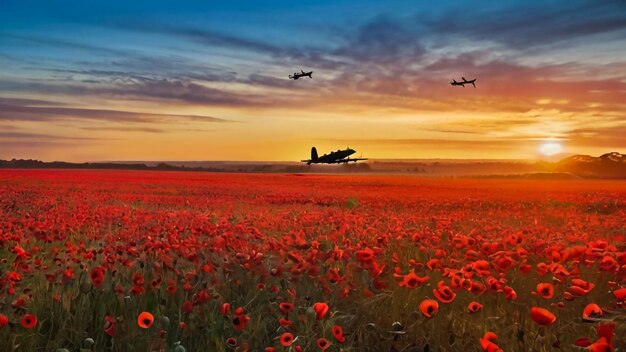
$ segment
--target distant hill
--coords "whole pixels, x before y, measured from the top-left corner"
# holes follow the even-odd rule
[[[135,170],[149,170],[172,171],[223,171],[219,169],[202,168],[198,167],[193,168],[182,166],[174,166],[164,163],[159,163],[153,166],[149,166],[145,164],[139,163],[126,164],[120,163],[73,163],[57,161],[51,162],[45,162],[37,160],[27,159],[13,159],[9,161],[0,160],[0,169],[112,169]]]
[[[616,152],[610,152],[597,157],[586,155],[575,155],[564,159],[555,164],[555,171],[571,173],[581,177],[590,178],[626,178],[626,155]]]

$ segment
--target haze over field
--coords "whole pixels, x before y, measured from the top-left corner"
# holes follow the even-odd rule
[[[34,4],[21,1],[2,1],[0,9],[0,159],[24,158],[73,161],[116,160],[304,160],[313,144],[322,152],[350,146],[368,158],[471,158],[528,159],[562,153],[597,155],[626,148],[626,5],[625,1],[577,1],[435,2],[354,2],[321,1],[205,2],[188,5],[166,1],[145,3],[110,1],[69,2],[47,1]],[[452,87],[447,82],[463,77],[476,80],[477,87]],[[301,69],[314,71],[312,79],[288,80],[288,75]]]

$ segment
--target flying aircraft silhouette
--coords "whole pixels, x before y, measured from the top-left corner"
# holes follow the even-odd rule
[[[301,160],[301,162],[305,162],[309,165],[314,164],[340,164],[342,163],[347,164],[350,162],[355,162],[363,160],[369,160],[366,158],[350,158],[348,157],[356,152],[356,151],[348,147],[347,149],[343,150],[338,150],[334,152],[320,156],[318,156],[316,148],[312,146],[311,153],[311,159],[305,160]]]
[[[469,81],[462,77],[463,81],[461,82],[457,82],[457,81],[453,79],[453,81],[449,83],[453,86],[457,86],[459,85],[463,87],[464,87],[465,84],[472,84],[476,89],[475,83],[476,79],[470,80]]]
[[[301,77],[307,76],[310,78],[312,78],[312,75],[313,71],[308,72],[304,72],[301,68],[301,73],[299,73],[295,72],[293,75],[289,75],[289,78],[292,79],[296,80]]]

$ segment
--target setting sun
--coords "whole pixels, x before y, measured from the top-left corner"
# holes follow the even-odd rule
[[[561,152],[562,148],[561,144],[553,142],[548,142],[550,143],[544,143],[540,145],[539,149],[540,153],[546,156],[552,156],[557,154]]]

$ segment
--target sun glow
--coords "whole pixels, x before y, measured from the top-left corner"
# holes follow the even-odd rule
[[[563,150],[561,144],[553,142],[547,142],[549,143],[544,143],[540,145],[539,150],[540,153],[546,156],[551,156],[559,153]]]

